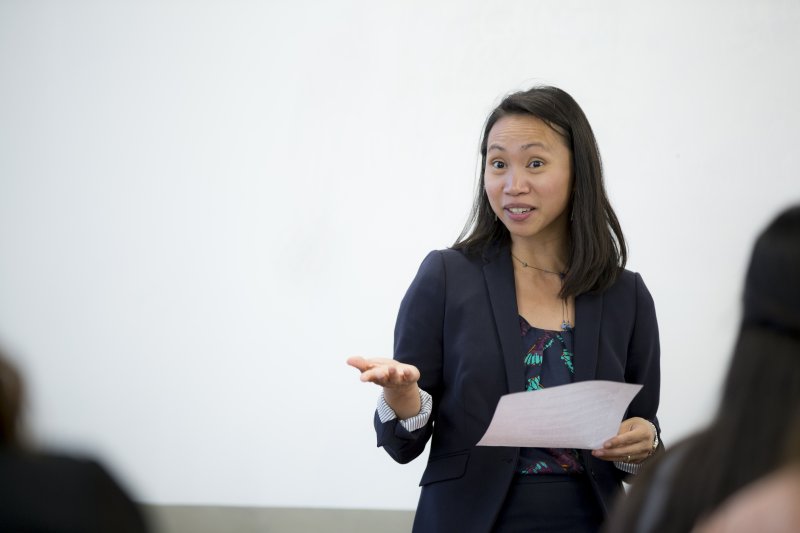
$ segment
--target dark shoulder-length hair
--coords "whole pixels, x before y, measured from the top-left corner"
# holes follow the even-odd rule
[[[569,209],[569,234],[570,240],[567,270],[561,293],[562,297],[572,296],[591,291],[601,291],[612,285],[627,261],[627,247],[618,219],[611,206],[604,187],[601,159],[593,131],[584,113],[575,100],[563,90],[549,86],[540,86],[509,95],[492,111],[487,120],[482,134],[480,177],[472,210],[464,229],[452,247],[470,254],[484,254],[491,246],[510,242],[510,235],[504,224],[495,217],[484,189],[488,136],[495,123],[507,115],[529,115],[541,119],[563,137],[572,154],[573,184]]]
[[[609,533],[645,532],[675,533],[688,531],[735,492],[784,464],[799,460],[797,446],[800,433],[800,268],[800,205],[787,210],[777,217],[756,242],[746,278],[743,302],[743,318],[716,415],[708,427],[687,439],[655,461],[642,478],[636,480],[630,493],[613,512],[606,527]]]

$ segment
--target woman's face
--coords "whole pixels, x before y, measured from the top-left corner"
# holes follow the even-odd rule
[[[567,214],[572,187],[572,155],[562,136],[540,119],[529,115],[508,115],[495,122],[488,135],[484,186],[490,204],[494,212],[510,232],[513,241],[536,241],[566,238],[568,225]]]

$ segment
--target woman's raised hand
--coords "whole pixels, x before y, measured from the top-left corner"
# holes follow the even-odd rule
[[[358,356],[354,356],[347,359],[347,364],[361,371],[360,378],[362,382],[372,382],[385,388],[396,389],[401,389],[410,387],[418,381],[420,376],[419,370],[415,366],[398,362],[389,358],[365,358]]]
[[[366,358],[356,356],[348,358],[347,363],[361,371],[361,381],[374,383],[383,387],[384,399],[400,420],[407,419],[418,414],[421,408],[420,392],[417,383],[420,377],[420,372],[415,366],[403,363],[387,358]]]

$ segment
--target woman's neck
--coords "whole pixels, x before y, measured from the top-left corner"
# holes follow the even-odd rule
[[[542,240],[535,240],[516,238],[512,237],[511,252],[518,260],[523,261],[535,267],[546,270],[560,273],[565,271],[567,267],[568,255],[568,246],[565,238]]]

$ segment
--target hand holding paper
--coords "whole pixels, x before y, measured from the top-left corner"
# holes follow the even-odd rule
[[[478,445],[490,446],[596,449],[601,448],[606,440],[616,435],[627,407],[643,385],[606,381],[585,381],[534,391],[508,394],[501,397],[490,425]]]

